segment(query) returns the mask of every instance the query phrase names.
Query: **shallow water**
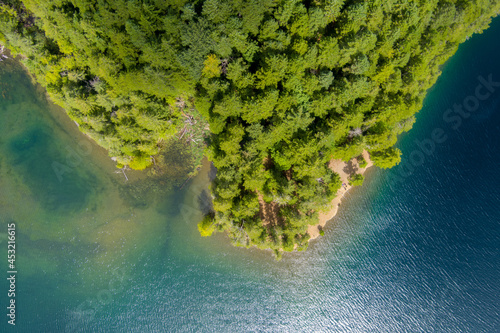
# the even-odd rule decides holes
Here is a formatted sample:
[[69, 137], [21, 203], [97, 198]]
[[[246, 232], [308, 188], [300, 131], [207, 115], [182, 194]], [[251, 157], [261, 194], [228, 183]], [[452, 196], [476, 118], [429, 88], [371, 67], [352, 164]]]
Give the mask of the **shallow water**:
[[[393, 332], [500, 332], [499, 308], [500, 180], [500, 111], [500, 88], [482, 103], [479, 109], [455, 130], [442, 119], [445, 111], [474, 92], [479, 74], [500, 81], [500, 44], [500, 22], [497, 18], [491, 29], [467, 42], [443, 69], [443, 75], [429, 94], [412, 131], [402, 137], [399, 145], [404, 154], [403, 163], [390, 171], [370, 170], [364, 186], [348, 193], [336, 218], [327, 225], [325, 237], [312, 241], [307, 252], [287, 254], [277, 263], [269, 252], [232, 247], [223, 234], [201, 239], [196, 227], [207, 192], [208, 168], [206, 164], [199, 175], [181, 190], [167, 186], [165, 191], [157, 193], [144, 190], [145, 178], [139, 173], [130, 173], [129, 187], [105, 152], [86, 138], [61, 110], [47, 102], [40, 89], [35, 88], [20, 67], [11, 61], [3, 61], [0, 73], [0, 219], [5, 234], [7, 222], [15, 221], [17, 226], [17, 332], [138, 332], [193, 331]], [[442, 128], [448, 139], [417, 162], [419, 143], [431, 137], [435, 128]], [[5, 294], [0, 299], [7, 306], [8, 299]], [[5, 281], [0, 287], [8, 289]]]

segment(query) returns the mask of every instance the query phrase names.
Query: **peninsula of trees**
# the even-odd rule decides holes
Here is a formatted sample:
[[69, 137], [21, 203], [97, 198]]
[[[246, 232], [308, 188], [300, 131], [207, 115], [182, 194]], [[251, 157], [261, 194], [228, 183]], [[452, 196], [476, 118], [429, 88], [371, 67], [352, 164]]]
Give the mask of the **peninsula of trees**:
[[[326, 209], [340, 186], [339, 177], [327, 167], [332, 158], [350, 160], [367, 150], [376, 166], [388, 168], [399, 162], [401, 152], [394, 147], [398, 135], [410, 129], [427, 91], [440, 76], [440, 67], [470, 35], [481, 32], [500, 10], [500, 1], [474, 0], [381, 0], [359, 1], [330, 0], [24, 0], [3, 0], [0, 4], [0, 43], [22, 58], [24, 64], [40, 84], [46, 88], [53, 101], [63, 107], [80, 129], [109, 151], [120, 167], [127, 165], [135, 169], [147, 168], [168, 140], [185, 140], [187, 150], [206, 144], [206, 154], [218, 170], [212, 186], [213, 210], [199, 225], [202, 235], [209, 235], [214, 231], [225, 231], [236, 245], [273, 249], [277, 254], [307, 247], [307, 226], [316, 223], [318, 212]], [[265, 223], [258, 214], [264, 203], [272, 205], [277, 223]]]

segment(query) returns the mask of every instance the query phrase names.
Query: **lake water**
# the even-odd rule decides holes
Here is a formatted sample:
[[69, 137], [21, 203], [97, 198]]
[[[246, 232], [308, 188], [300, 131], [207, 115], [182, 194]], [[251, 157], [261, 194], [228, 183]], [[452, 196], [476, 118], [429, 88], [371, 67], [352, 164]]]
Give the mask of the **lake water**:
[[[399, 145], [404, 155], [401, 165], [387, 171], [371, 169], [364, 185], [348, 193], [337, 216], [325, 228], [325, 237], [312, 241], [307, 252], [287, 254], [280, 262], [275, 261], [270, 252], [232, 247], [223, 234], [201, 239], [196, 226], [201, 216], [207, 193], [209, 167], [206, 163], [198, 176], [181, 189], [174, 186], [176, 180], [165, 178], [161, 189], [151, 186], [144, 174], [128, 172], [129, 182], [117, 170], [105, 151], [88, 140], [62, 111], [47, 101], [42, 90], [35, 87], [19, 65], [10, 60], [0, 63], [0, 239], [5, 252], [3, 267], [7, 277], [7, 223], [16, 223], [16, 332], [442, 332], [500, 332], [500, 87], [480, 104], [477, 111], [457, 124], [443, 119], [446, 111], [475, 93], [479, 76], [500, 82], [500, 22], [498, 18], [490, 29], [466, 42], [443, 68], [443, 74], [427, 97], [413, 130], [401, 137]], [[2, 278], [0, 304], [5, 312], [1, 331], [14, 331], [6, 322], [8, 282]], [[421, 147], [437, 128], [446, 139], [423, 152]]]

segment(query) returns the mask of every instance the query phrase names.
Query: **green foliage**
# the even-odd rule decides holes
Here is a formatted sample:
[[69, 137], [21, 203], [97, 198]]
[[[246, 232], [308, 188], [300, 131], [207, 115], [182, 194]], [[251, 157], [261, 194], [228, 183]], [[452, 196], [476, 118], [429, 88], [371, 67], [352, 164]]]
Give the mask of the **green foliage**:
[[382, 151], [372, 152], [371, 151], [370, 156], [375, 166], [386, 169], [386, 168], [390, 168], [400, 163], [401, 159], [401, 152], [399, 149], [391, 147]]
[[354, 175], [348, 179], [349, 185], [354, 186], [360, 186], [363, 184], [364, 180], [364, 176], [360, 174], [356, 174]]
[[139, 170], [143, 170], [152, 165], [152, 158], [143, 153], [139, 153], [130, 161], [129, 165], [132, 169]]
[[356, 158], [358, 162], [359, 168], [365, 168], [367, 166], [367, 162], [361, 154], [360, 156], [356, 157]]
[[202, 237], [206, 237], [211, 236], [214, 231], [216, 230], [216, 226], [213, 215], [209, 214], [208, 213], [198, 225], [198, 229]]
[[[109, 151], [119, 164], [142, 170], [155, 161], [168, 141], [181, 139], [186, 150], [199, 158], [205, 139], [208, 144], [206, 154], [219, 170], [212, 187], [217, 230], [225, 231], [236, 245], [270, 248], [279, 256], [285, 251], [307, 248], [307, 226], [317, 222], [317, 211], [326, 209], [342, 182], [327, 166], [331, 158], [351, 159], [368, 150], [376, 166], [387, 168], [399, 163], [401, 152], [393, 147], [399, 134], [411, 128], [426, 92], [440, 76], [440, 67], [467, 37], [488, 27], [491, 16], [500, 10], [499, 1], [343, 1], [254, 0], [245, 2], [233, 0], [117, 1], [4, 0], [0, 6], [0, 40], [15, 54], [22, 54], [24, 64], [57, 104], [61, 105], [84, 132]], [[263, 219], [264, 202], [272, 206], [273, 220]]]
[[220, 70], [219, 66], [220, 62], [216, 55], [210, 54], [204, 62], [204, 67], [202, 72], [206, 77], [210, 78], [219, 77], [220, 75]]
[[[66, 110], [71, 118], [78, 124], [80, 129], [109, 151], [110, 156], [121, 163], [140, 170], [150, 166], [150, 156], [158, 154], [161, 143], [174, 135], [184, 120], [179, 114], [176, 98], [190, 99], [190, 108], [196, 108], [194, 94], [195, 82], [176, 56], [181, 38], [178, 26], [178, 10], [167, 8], [156, 8], [141, 1], [129, 6], [124, 1], [94, 3], [86, 0], [73, 3], [57, 1], [11, 0], [2, 2], [0, 16], [0, 29], [7, 45], [13, 52], [24, 54], [22, 61], [39, 82], [45, 86], [52, 99]], [[172, 44], [166, 41], [176, 39], [177, 43]]]

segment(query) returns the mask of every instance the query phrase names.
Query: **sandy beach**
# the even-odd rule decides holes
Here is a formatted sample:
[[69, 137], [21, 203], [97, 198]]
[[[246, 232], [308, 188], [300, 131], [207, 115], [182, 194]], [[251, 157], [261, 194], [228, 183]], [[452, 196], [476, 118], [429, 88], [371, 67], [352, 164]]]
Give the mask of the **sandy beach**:
[[308, 233], [311, 237], [311, 240], [316, 238], [320, 235], [320, 231], [326, 224], [330, 220], [337, 214], [341, 202], [345, 194], [352, 186], [349, 185], [348, 179], [351, 174], [357, 173], [363, 175], [367, 169], [373, 165], [372, 161], [370, 159], [367, 151], [363, 151], [362, 154], [367, 163], [366, 168], [360, 168], [356, 159], [351, 160], [347, 163], [341, 160], [331, 160], [329, 167], [340, 176], [342, 183], [346, 185], [343, 186], [338, 190], [337, 195], [332, 202], [331, 209], [330, 211], [319, 213], [319, 223], [316, 225], [310, 225], [308, 229]]

